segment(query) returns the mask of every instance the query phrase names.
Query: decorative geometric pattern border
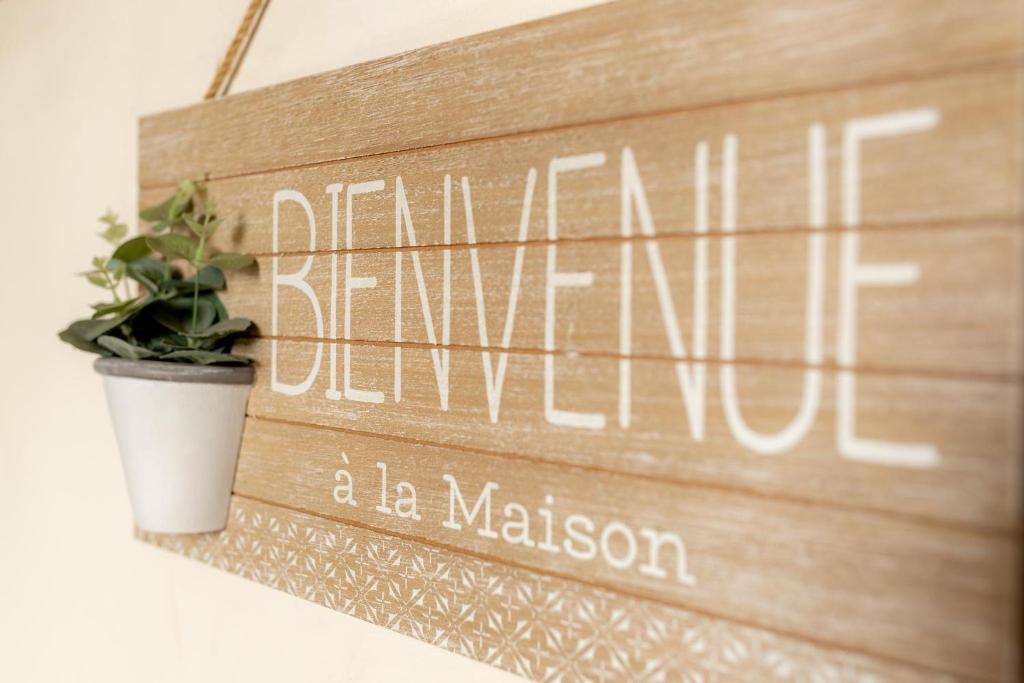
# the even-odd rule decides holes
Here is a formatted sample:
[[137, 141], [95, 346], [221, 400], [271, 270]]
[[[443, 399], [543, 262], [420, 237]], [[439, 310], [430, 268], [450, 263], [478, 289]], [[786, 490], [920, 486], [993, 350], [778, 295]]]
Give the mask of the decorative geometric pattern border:
[[618, 595], [600, 589], [448, 551], [235, 496], [226, 531], [200, 535], [167, 535], [136, 531], [139, 539], [288, 593], [533, 680], [556, 683], [575, 681], [629, 681], [697, 683], [755, 682], [824, 683], [866, 683], [952, 680], [857, 654], [830, 649], [709, 616]]

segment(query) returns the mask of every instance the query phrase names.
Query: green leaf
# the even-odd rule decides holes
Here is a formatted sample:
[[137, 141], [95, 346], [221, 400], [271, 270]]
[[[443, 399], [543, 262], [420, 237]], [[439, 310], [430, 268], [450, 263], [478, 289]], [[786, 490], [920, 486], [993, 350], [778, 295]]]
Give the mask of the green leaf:
[[[186, 279], [176, 279], [164, 280], [163, 285], [164, 291], [173, 292], [174, 296], [188, 297], [190, 302], [195, 289], [195, 281], [191, 278]], [[200, 292], [206, 292], [211, 289], [200, 284]]]
[[90, 283], [100, 288], [109, 289], [110, 285], [107, 279], [99, 272], [88, 272], [83, 274]]
[[[151, 312], [151, 318], [169, 331], [189, 335], [192, 331], [192, 298], [178, 297], [154, 306]], [[197, 314], [196, 331], [204, 330], [216, 322], [218, 311], [208, 295], [199, 296]]]
[[191, 239], [181, 235], [173, 234], [168, 234], [156, 237], [146, 237], [146, 243], [151, 249], [170, 258], [179, 257], [191, 262], [194, 258], [198, 249], [198, 243]]
[[104, 354], [107, 351], [94, 342], [86, 338], [81, 332], [82, 327], [79, 323], [91, 321], [78, 321], [73, 323], [67, 328], [58, 333], [58, 337], [63, 341], [70, 344], [75, 347], [88, 352]]
[[132, 299], [126, 301], [111, 303], [101, 303], [93, 305], [94, 310], [93, 319], [98, 319], [108, 315], [122, 315], [129, 311], [134, 309], [139, 303], [140, 299]]
[[126, 224], [118, 224], [109, 227], [99, 234], [103, 239], [112, 244], [117, 244], [127, 235], [128, 227]]
[[180, 180], [177, 185], [177, 192], [188, 199], [192, 199], [195, 193], [202, 188], [202, 183], [198, 183], [191, 179], [185, 178], [187, 179]]
[[196, 183], [191, 180], [186, 179], [178, 182], [177, 190], [171, 200], [164, 219], [172, 223], [178, 220], [182, 214], [191, 210], [193, 203], [193, 198], [197, 189]]
[[217, 364], [230, 365], [247, 365], [251, 362], [249, 358], [215, 351], [191, 350], [182, 350], [165, 354], [160, 356], [161, 360], [168, 360], [192, 363], [200, 365], [213, 365]]
[[252, 256], [233, 253], [221, 253], [215, 255], [210, 259], [209, 263], [225, 270], [235, 270], [247, 267], [256, 262]]
[[242, 333], [251, 328], [253, 324], [251, 320], [244, 318], [233, 318], [218, 322], [201, 331], [189, 336], [199, 337], [206, 339], [214, 338], [214, 339]]
[[140, 211], [139, 216], [142, 220], [153, 222], [162, 221], [166, 218], [173, 203], [176, 195], [173, 195], [157, 205], [149, 207]]
[[182, 217], [189, 228], [196, 236], [201, 237], [206, 236], [206, 226], [202, 223], [196, 220], [190, 215], [187, 214]]
[[128, 319], [128, 315], [123, 315], [112, 318], [102, 319], [85, 319], [72, 322], [65, 331], [69, 335], [80, 339], [89, 342], [95, 341], [99, 336], [103, 335], [117, 327]]
[[165, 274], [165, 268], [163, 263], [157, 260], [149, 258], [140, 258], [132, 261], [126, 264], [126, 276], [140, 284], [151, 294], [156, 294], [159, 290]]
[[208, 296], [216, 312], [216, 320], [220, 321], [229, 319], [228, 312], [218, 296], [212, 293]]
[[140, 259], [147, 256], [151, 253], [151, 249], [147, 243], [147, 238], [144, 236], [138, 236], [127, 241], [122, 244], [116, 249], [111, 257], [111, 260], [117, 260], [126, 263]]
[[104, 215], [98, 219], [107, 226], [104, 231], [98, 234], [109, 243], [116, 244], [122, 240], [127, 234], [128, 226], [119, 220], [117, 214], [108, 209]]
[[148, 342], [148, 346], [153, 350], [163, 354], [181, 350], [192, 350], [191, 340], [187, 337], [180, 334], [170, 333], [152, 337]]
[[[216, 306], [211, 300], [209, 295], [201, 295], [198, 300], [197, 320], [195, 328], [196, 332], [205, 330], [218, 320], [218, 311]], [[185, 329], [190, 332], [192, 331], [191, 318], [191, 299], [186, 300], [188, 307], [188, 325]]]
[[98, 345], [110, 351], [119, 357], [134, 360], [139, 360], [157, 357], [157, 353], [146, 348], [134, 345], [116, 337], [105, 335], [97, 339]]
[[[218, 290], [225, 288], [225, 278], [223, 272], [215, 266], [206, 266], [199, 270], [197, 277], [199, 283], [202, 288]], [[183, 281], [187, 284], [193, 284], [197, 278], [189, 278]]]
[[[224, 284], [223, 273], [214, 267], [209, 266], [206, 268], [214, 268], [215, 272], [204, 272], [201, 270], [199, 276], [199, 291], [204, 294], [209, 294], [218, 289], [224, 289]], [[180, 295], [188, 298], [190, 302], [195, 290], [195, 277], [191, 277], [181, 280], [174, 280], [164, 281], [165, 288], [169, 291], [174, 291], [176, 295]]]
[[189, 214], [185, 214], [181, 217], [189, 228], [196, 236], [209, 238], [214, 234], [221, 223], [221, 219], [217, 219], [208, 214], [204, 215], [201, 221]]
[[209, 221], [205, 223], [205, 233], [207, 238], [212, 237], [223, 222], [221, 218], [213, 218], [209, 212], [203, 220]]
[[191, 311], [184, 308], [174, 305], [175, 301], [173, 299], [153, 307], [148, 314], [159, 325], [172, 332], [183, 334], [190, 329], [191, 321]]

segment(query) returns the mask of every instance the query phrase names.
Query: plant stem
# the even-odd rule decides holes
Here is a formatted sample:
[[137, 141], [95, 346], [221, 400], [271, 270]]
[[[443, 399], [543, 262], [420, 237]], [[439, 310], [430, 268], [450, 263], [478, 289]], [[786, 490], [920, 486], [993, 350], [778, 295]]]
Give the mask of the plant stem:
[[191, 330], [193, 334], [196, 332], [198, 309], [199, 284], [197, 275], [196, 274], [194, 285]]
[[116, 303], [118, 304], [122, 302], [122, 300], [117, 293], [116, 286], [109, 274], [106, 270], [102, 270], [103, 275], [105, 279], [108, 284], [109, 289], [113, 295]]
[[193, 265], [195, 271], [193, 275], [194, 283], [192, 313], [192, 320], [191, 329], [193, 334], [196, 333], [198, 310], [199, 284], [199, 273], [201, 266], [204, 253], [205, 239], [205, 235], [200, 237], [199, 245], [196, 252]]

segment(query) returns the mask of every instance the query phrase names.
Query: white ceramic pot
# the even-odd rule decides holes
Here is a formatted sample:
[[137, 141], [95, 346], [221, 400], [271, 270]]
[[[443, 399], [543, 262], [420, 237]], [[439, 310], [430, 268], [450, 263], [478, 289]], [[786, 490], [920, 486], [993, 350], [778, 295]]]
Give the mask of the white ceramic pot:
[[252, 367], [200, 366], [164, 362], [101, 358], [93, 365], [102, 378], [120, 453], [136, 525], [143, 530], [166, 533], [195, 533], [219, 530], [225, 528], [243, 427], [246, 405], [254, 375]]

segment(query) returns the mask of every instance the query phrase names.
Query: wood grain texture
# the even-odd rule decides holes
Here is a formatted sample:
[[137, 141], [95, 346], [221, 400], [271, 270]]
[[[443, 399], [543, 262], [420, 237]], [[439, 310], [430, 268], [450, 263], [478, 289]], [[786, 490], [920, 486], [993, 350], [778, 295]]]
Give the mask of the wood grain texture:
[[[728, 487], [808, 501], [886, 511], [1003, 530], [1017, 528], [1020, 492], [1017, 478], [1021, 398], [1019, 384], [867, 373], [856, 376], [858, 432], [898, 443], [934, 443], [942, 457], [933, 468], [891, 468], [845, 458], [836, 450], [836, 372], [823, 370], [820, 411], [808, 433], [795, 447], [779, 455], [756, 454], [736, 441], [721, 405], [722, 365], [708, 365], [707, 423], [703, 440], [693, 439], [673, 363], [642, 359], [633, 362], [634, 418], [628, 430], [620, 428], [614, 420], [619, 394], [617, 359], [595, 357], [559, 358], [555, 365], [558, 406], [607, 415], [605, 430], [578, 429], [548, 423], [544, 407], [544, 354], [510, 354], [497, 424], [491, 422], [480, 351], [450, 351], [449, 410], [442, 410], [431, 352], [426, 348], [404, 349], [402, 401], [393, 402], [393, 347], [351, 344], [351, 386], [386, 393], [380, 404], [328, 399], [330, 344], [323, 344], [321, 369], [306, 393], [292, 398], [271, 390], [270, 341], [257, 341], [239, 349], [253, 356], [261, 369], [248, 406], [252, 415], [398, 437], [659, 478]], [[757, 366], [736, 368], [741, 410], [755, 430], [773, 433], [794, 419], [806, 376], [800, 368]], [[280, 341], [278, 345], [278, 380], [285, 383], [300, 383], [314, 366], [316, 343]], [[342, 361], [344, 344], [338, 344], [337, 358]], [[336, 386], [343, 386], [340, 367]]]
[[[311, 239], [307, 218], [298, 203], [286, 202], [281, 206], [278, 248], [273, 248], [272, 201], [276, 190], [297, 190], [310, 202], [315, 221], [314, 250], [332, 251], [332, 196], [325, 188], [340, 182], [338, 248], [346, 247], [346, 194], [351, 184], [383, 180], [383, 190], [353, 196], [352, 246], [358, 249], [395, 247], [396, 178], [401, 176], [418, 245], [443, 245], [443, 177], [451, 175], [451, 243], [467, 244], [466, 205], [461, 179], [467, 177], [478, 243], [518, 241], [529, 169], [537, 171], [526, 239], [549, 240], [547, 214], [549, 167], [553, 158], [593, 153], [606, 155], [602, 165], [565, 174], [558, 180], [558, 239], [619, 237], [623, 148], [631, 148], [657, 235], [694, 234], [696, 214], [696, 148], [707, 144], [707, 222], [711, 234], [722, 230], [722, 172], [724, 137], [737, 136], [736, 232], [797, 229], [809, 227], [809, 126], [824, 126], [826, 193], [825, 227], [843, 227], [844, 130], [854, 120], [900, 112], [934, 109], [939, 119], [926, 131], [865, 141], [860, 158], [860, 223], [871, 226], [970, 225], [972, 221], [1021, 220], [1021, 75], [1016, 68], [1001, 67], [973, 73], [716, 107], [406, 152], [350, 159], [306, 168], [252, 174], [210, 182], [227, 229], [217, 236], [220, 246], [252, 253], [309, 252]], [[164, 199], [165, 189], [143, 190], [140, 201], [144, 206]], [[639, 219], [634, 217], [634, 235], [642, 234]], [[402, 245], [410, 244], [403, 226]]]
[[242, 577], [537, 681], [756, 681], [760, 683], [861, 683], [868, 681], [895, 683], [948, 683], [962, 679], [929, 670], [826, 647], [797, 638], [687, 610], [620, 596], [605, 590], [512, 567], [236, 496], [233, 500], [228, 528], [221, 533], [182, 536], [136, 533], [140, 539]]
[[[910, 228], [862, 231], [859, 254], [867, 262], [913, 262], [922, 274], [911, 287], [866, 289], [861, 295], [856, 327], [857, 355], [854, 367], [875, 371], [1018, 380], [1022, 370], [1020, 282], [1024, 265], [1024, 234], [1019, 225], [989, 226], [983, 224], [957, 228]], [[631, 349], [623, 355], [618, 325], [623, 300], [622, 241], [569, 241], [558, 244], [557, 263], [561, 270], [593, 272], [591, 288], [558, 291], [553, 349], [559, 352], [672, 359], [670, 331], [676, 328], [664, 318], [645, 240], [631, 245]], [[735, 357], [746, 363], [805, 364], [806, 295], [811, 231], [748, 234], [735, 238], [736, 262]], [[506, 245], [451, 250], [451, 319], [448, 346], [501, 349], [513, 289], [517, 290], [509, 348], [537, 352], [545, 350], [545, 323], [547, 244], [532, 244], [523, 248], [519, 285], [514, 287], [518, 246]], [[693, 357], [695, 250], [707, 249], [707, 360], [722, 361], [722, 233], [714, 233], [702, 248], [694, 238], [659, 239], [655, 246], [666, 273], [673, 310], [689, 357]], [[277, 338], [345, 339], [345, 255], [316, 254], [310, 262], [308, 281], [326, 325], [319, 336], [315, 308], [305, 293], [283, 285], [277, 292]], [[401, 252], [401, 341], [410, 344], [442, 343], [444, 251], [437, 249]], [[350, 252], [353, 276], [376, 278], [376, 288], [352, 291], [349, 340], [395, 343], [395, 252], [359, 250]], [[273, 257], [261, 257], [256, 268], [236, 275], [223, 299], [233, 313], [254, 319], [262, 335], [273, 336]], [[825, 237], [823, 334], [823, 364], [838, 364], [839, 326], [839, 275], [843, 233], [834, 230]], [[427, 329], [411, 254], [416, 253], [427, 283], [426, 296], [434, 329]], [[278, 273], [296, 273], [306, 265], [307, 256], [289, 255], [276, 258]], [[485, 329], [481, 332], [472, 259], [477, 259]], [[336, 329], [329, 328], [333, 271], [336, 275]]]
[[[628, 116], [815, 89], [833, 89], [859, 82], [898, 79], [978, 64], [1017, 59], [1021, 56], [1021, 5], [1013, 0], [978, 3], [955, 0], [850, 0], [822, 4], [760, 0], [701, 0], [683, 3], [655, 0], [615, 3], [457, 41], [143, 119], [140, 125], [140, 185], [167, 185], [188, 174], [230, 175]], [[287, 144], [266, 144], [270, 138]]]
[[[433, 446], [249, 420], [234, 491], [241, 495], [367, 525], [504, 561], [748, 623], [761, 624], [847, 648], [898, 659], [913, 651], [918, 662], [970, 675], [986, 675], [1006, 651], [1008, 588], [1014, 579], [1013, 541], [900, 521], [887, 516], [826, 509], [699, 487], [681, 487], [608, 475], [492, 457]], [[593, 522], [595, 539], [609, 524], [627, 522], [631, 528], [678, 532], [685, 544], [692, 585], [674, 580], [679, 558], [666, 548], [660, 550], [668, 581], [643, 573], [641, 560], [622, 570], [595, 559], [580, 561], [565, 551], [563, 525], [569, 514], [584, 515]], [[498, 539], [481, 535], [481, 522], [458, 529], [444, 528], [443, 521], [462, 518], [458, 508], [449, 509], [450, 485], [442, 478], [453, 473], [467, 500], [473, 502], [489, 481], [501, 484], [492, 494], [493, 528], [502, 530]], [[394, 492], [381, 502], [379, 461], [387, 464], [387, 487], [406, 479], [417, 488], [417, 519], [377, 512], [375, 505], [395, 506]], [[338, 503], [332, 494], [339, 468], [348, 470], [356, 483], [355, 505]], [[528, 547], [504, 524], [521, 518], [504, 506], [517, 503], [529, 511]], [[545, 544], [543, 509], [553, 511], [553, 543]], [[616, 557], [626, 556], [624, 535], [616, 533]], [[838, 618], [820, 618], [823, 604]], [[649, 554], [641, 537], [638, 560]]]
[[[140, 124], [140, 203], [152, 204], [182, 175], [206, 174], [225, 222], [214, 247], [255, 253], [259, 267], [237, 275], [224, 299], [234, 314], [254, 318], [260, 333], [237, 348], [255, 357], [256, 370], [229, 529], [193, 539], [142, 534], [148, 541], [537, 680], [740, 681], [1013, 681], [1019, 675], [1024, 197], [1024, 1], [844, 0], [830, 3], [628, 0], [146, 118]], [[454, 481], [470, 505], [493, 482], [493, 524], [455, 508]], [[416, 514], [397, 515], [398, 500], [416, 486]], [[588, 519], [592, 552], [569, 528]], [[384, 466], [394, 505], [377, 498]], [[530, 531], [507, 523], [519, 514], [530, 515]], [[561, 529], [561, 544], [540, 540]]]

